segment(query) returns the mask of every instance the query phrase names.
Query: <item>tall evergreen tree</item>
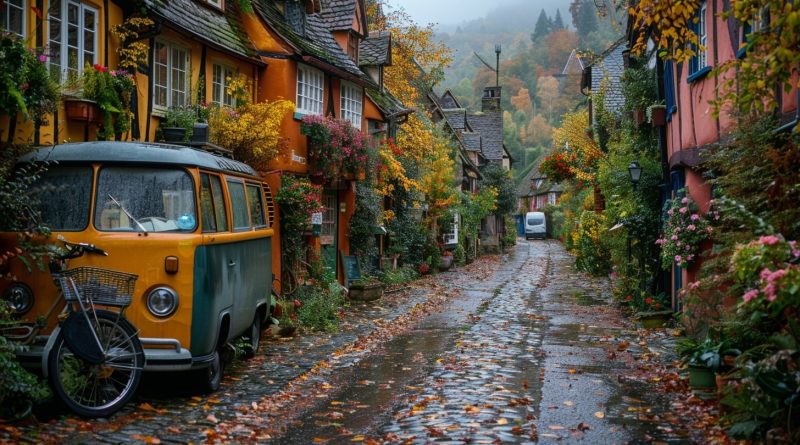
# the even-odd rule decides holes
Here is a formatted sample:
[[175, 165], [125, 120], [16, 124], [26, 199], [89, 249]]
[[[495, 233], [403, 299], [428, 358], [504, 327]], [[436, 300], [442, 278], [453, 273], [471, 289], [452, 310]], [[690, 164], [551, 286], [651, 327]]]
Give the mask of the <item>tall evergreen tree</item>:
[[598, 23], [595, 4], [589, 0], [573, 0], [569, 7], [572, 17], [572, 21], [580, 37], [582, 42], [586, 41], [590, 34], [598, 30]]
[[553, 22], [552, 30], [554, 31], [559, 30], [565, 28], [565, 26], [562, 17], [560, 13], [560, 9], [557, 9], [557, 11], [554, 19]]
[[551, 32], [552, 23], [543, 8], [540, 13], [539, 17], [536, 23], [534, 32], [531, 37], [534, 42], [538, 41], [542, 38], [546, 36]]

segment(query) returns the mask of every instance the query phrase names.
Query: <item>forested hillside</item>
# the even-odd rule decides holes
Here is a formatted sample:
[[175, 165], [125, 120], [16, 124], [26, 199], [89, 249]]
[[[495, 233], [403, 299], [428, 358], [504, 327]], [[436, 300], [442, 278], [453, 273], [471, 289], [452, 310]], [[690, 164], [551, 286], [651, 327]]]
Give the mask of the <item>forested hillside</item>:
[[560, 123], [560, 115], [583, 100], [576, 81], [559, 76], [572, 50], [599, 53], [620, 37], [622, 30], [613, 24], [614, 18], [604, 13], [600, 13], [592, 0], [555, 0], [542, 7], [542, 2], [521, 1], [514, 5], [500, 7], [482, 18], [462, 24], [437, 36], [454, 51], [454, 61], [446, 71], [446, 78], [441, 87], [451, 89], [464, 107], [479, 111], [481, 93], [484, 87], [495, 83], [495, 73], [484, 65], [474, 53], [478, 54], [491, 65], [495, 65], [495, 44], [502, 45], [500, 73], [500, 83], [503, 88], [503, 101], [506, 144], [516, 161], [514, 170], [517, 175], [524, 174], [528, 167], [551, 142], [551, 129]]

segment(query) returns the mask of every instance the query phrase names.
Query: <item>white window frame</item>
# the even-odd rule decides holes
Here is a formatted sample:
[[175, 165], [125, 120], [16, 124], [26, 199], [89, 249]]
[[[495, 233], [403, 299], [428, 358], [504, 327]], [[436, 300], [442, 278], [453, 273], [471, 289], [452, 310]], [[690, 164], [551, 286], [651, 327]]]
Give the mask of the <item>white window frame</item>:
[[362, 125], [363, 107], [363, 89], [355, 84], [345, 81], [341, 82], [340, 94], [341, 98], [340, 103], [341, 117], [347, 120], [355, 127], [360, 129]]
[[[5, 16], [3, 21], [0, 23], [0, 27], [11, 33], [21, 37], [24, 39], [26, 37], [27, 5], [27, 0], [19, 0], [20, 5], [13, 4], [10, 2], [15, 0], [5, 0], [4, 2], [3, 11]], [[22, 15], [21, 26], [21, 33], [18, 33], [14, 30], [9, 30], [9, 23], [10, 17], [9, 10], [12, 8], [20, 11]]]
[[708, 66], [707, 61], [707, 55], [708, 51], [707, 44], [707, 22], [706, 18], [707, 8], [707, 1], [703, 0], [701, 3], [700, 8], [698, 28], [699, 32], [698, 41], [700, 46], [698, 48], [698, 70]]
[[[52, 9], [48, 8], [47, 18], [48, 28], [48, 46], [52, 49], [55, 45], [59, 46], [60, 53], [58, 59], [59, 77], [62, 81], [66, 80], [70, 71], [77, 75], [83, 74], [85, 56], [87, 52], [85, 43], [86, 29], [84, 22], [86, 12], [91, 12], [94, 16], [93, 41], [92, 64], [98, 64], [98, 27], [100, 16], [98, 9], [78, 1], [70, 0], [53, 0], [60, 1], [59, 17], [51, 16]], [[67, 39], [69, 30], [68, 13], [70, 5], [78, 8], [78, 36], [77, 46], [72, 48], [77, 49], [77, 65], [75, 69], [69, 68], [69, 52], [70, 46]], [[54, 41], [51, 32], [51, 25], [53, 21], [58, 21], [60, 25], [59, 41]], [[47, 66], [54, 66], [55, 57], [51, 56]]]
[[306, 65], [298, 64], [297, 71], [297, 76], [296, 111], [302, 114], [323, 115], [324, 88], [324, 75], [321, 71]]
[[[236, 74], [236, 70], [228, 66], [221, 64], [212, 64], [212, 103], [222, 106], [228, 106], [232, 107], [236, 105], [236, 102], [233, 96], [228, 93], [228, 78], [233, 78]], [[218, 71], [219, 69], [219, 77], [217, 77]]]
[[[192, 103], [189, 94], [191, 79], [190, 53], [189, 49], [185, 47], [166, 40], [157, 40], [153, 46], [153, 92], [152, 97], [154, 109], [163, 110], [171, 107], [182, 106]], [[174, 66], [173, 60], [176, 52], [183, 52], [183, 57], [185, 62], [184, 69]], [[173, 87], [175, 73], [184, 75], [184, 89], [182, 90]], [[166, 63], [162, 63], [156, 59], [157, 53], [160, 46], [166, 47], [167, 51]], [[157, 91], [160, 89], [166, 89], [166, 94], [165, 103], [159, 103]], [[160, 79], [158, 73], [158, 67], [166, 67], [166, 79]], [[175, 103], [173, 96], [177, 93], [183, 96], [183, 103]]]

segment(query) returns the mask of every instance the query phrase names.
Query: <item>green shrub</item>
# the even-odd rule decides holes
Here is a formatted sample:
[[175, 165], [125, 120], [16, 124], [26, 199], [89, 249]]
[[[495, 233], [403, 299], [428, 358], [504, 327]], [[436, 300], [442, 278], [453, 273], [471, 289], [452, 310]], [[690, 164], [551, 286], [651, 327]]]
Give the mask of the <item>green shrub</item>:
[[393, 270], [388, 270], [384, 271], [379, 275], [379, 279], [386, 285], [395, 285], [407, 283], [415, 280], [420, 276], [412, 266], [406, 266]]
[[[32, 404], [42, 400], [49, 396], [49, 389], [33, 375], [24, 369], [16, 360], [15, 353], [18, 347], [0, 335], [0, 418], [7, 419], [12, 419], [25, 414]], [[10, 313], [4, 302], [0, 302], [0, 327], [7, 325], [10, 321]]]
[[340, 322], [340, 312], [344, 304], [343, 293], [339, 291], [332, 292], [318, 285], [299, 287], [296, 297], [303, 304], [297, 312], [297, 317], [302, 325], [307, 328], [317, 331], [330, 332], [334, 332], [338, 330]]

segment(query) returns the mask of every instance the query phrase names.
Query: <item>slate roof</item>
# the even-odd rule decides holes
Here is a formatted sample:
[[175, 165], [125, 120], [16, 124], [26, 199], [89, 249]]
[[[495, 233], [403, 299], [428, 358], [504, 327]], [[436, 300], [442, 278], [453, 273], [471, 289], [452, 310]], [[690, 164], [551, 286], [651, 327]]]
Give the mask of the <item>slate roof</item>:
[[375, 35], [362, 40], [359, 46], [359, 66], [389, 66], [392, 64], [391, 51], [391, 32], [380, 32]]
[[467, 114], [467, 121], [472, 130], [481, 134], [482, 140], [482, 151], [485, 158], [490, 161], [502, 161], [505, 151], [503, 144], [503, 120], [501, 111], [490, 111], [481, 113]]
[[309, 55], [328, 63], [368, 82], [372, 83], [368, 76], [361, 71], [347, 55], [335, 39], [321, 18], [320, 14], [312, 14], [307, 16], [305, 27], [306, 36], [298, 35], [285, 20], [282, 13], [272, 1], [266, 0], [253, 0], [254, 9], [273, 30], [283, 37], [292, 45], [297, 48], [302, 55]]
[[322, 9], [320, 13], [320, 17], [327, 28], [333, 31], [351, 29], [354, 19], [356, 4], [356, 0], [322, 0]]
[[533, 194], [532, 180], [537, 177], [538, 173], [538, 160], [537, 165], [532, 168], [520, 181], [517, 188], [517, 196], [522, 197], [532, 196]]
[[413, 111], [404, 107], [402, 103], [387, 91], [381, 91], [376, 88], [366, 88], [366, 94], [371, 101], [388, 117], [410, 113]]
[[211, 7], [200, 6], [195, 0], [143, 0], [153, 17], [160, 18], [174, 25], [190, 35], [215, 47], [225, 52], [229, 52], [261, 62], [257, 55], [254, 45], [245, 32], [239, 17], [240, 12], [236, 2], [229, 2], [224, 12]]
[[461, 133], [465, 144], [465, 149], [468, 151], [475, 151], [479, 152], [482, 151], [482, 141], [480, 133], [465, 131]]
[[461, 108], [461, 106], [451, 91], [447, 89], [440, 99], [440, 102], [444, 108], [452, 109], [457, 108]]
[[450, 124], [454, 130], [466, 130], [466, 109], [442, 109], [442, 113]]
[[606, 85], [605, 106], [608, 111], [618, 113], [624, 105], [624, 97], [622, 91], [622, 85], [621, 78], [624, 72], [624, 64], [622, 54], [627, 47], [625, 39], [620, 39], [599, 55], [595, 57], [591, 63], [586, 67], [591, 70], [591, 89], [594, 93], [599, 92], [603, 81], [607, 78]]

